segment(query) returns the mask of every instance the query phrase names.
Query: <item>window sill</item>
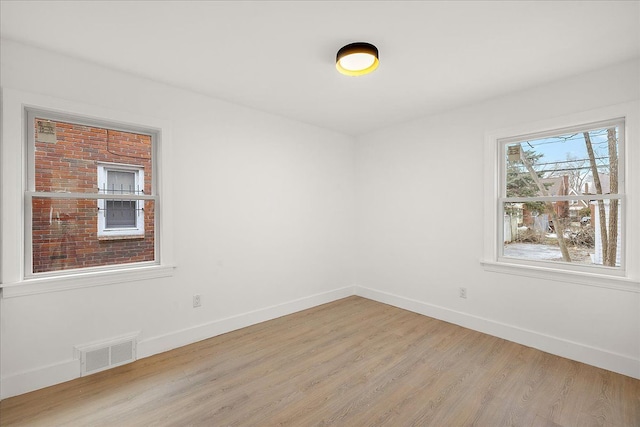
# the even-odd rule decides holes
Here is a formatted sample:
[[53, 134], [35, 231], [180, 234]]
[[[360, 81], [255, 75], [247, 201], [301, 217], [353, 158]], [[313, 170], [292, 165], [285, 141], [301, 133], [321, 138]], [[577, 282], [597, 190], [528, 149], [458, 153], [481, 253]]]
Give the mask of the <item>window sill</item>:
[[98, 240], [101, 241], [127, 240], [141, 240], [145, 238], [145, 234], [137, 234], [123, 235], [119, 235], [115, 234], [117, 235], [98, 235]]
[[481, 260], [481, 264], [486, 271], [551, 280], [618, 290], [636, 293], [640, 293], [640, 282], [624, 277], [619, 277], [601, 274], [588, 273], [524, 265], [512, 263]]
[[85, 272], [76, 272], [65, 275], [44, 277], [29, 278], [17, 283], [1, 284], [2, 294], [2, 298], [8, 298], [25, 296], [99, 286], [165, 277], [169, 277], [173, 275], [174, 266], [158, 265], [134, 267], [116, 270]]

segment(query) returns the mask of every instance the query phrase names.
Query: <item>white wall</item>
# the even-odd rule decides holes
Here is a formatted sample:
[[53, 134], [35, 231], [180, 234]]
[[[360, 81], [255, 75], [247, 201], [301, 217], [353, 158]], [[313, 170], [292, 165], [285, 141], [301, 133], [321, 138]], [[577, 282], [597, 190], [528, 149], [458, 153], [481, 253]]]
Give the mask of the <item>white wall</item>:
[[[638, 293], [487, 272], [479, 265], [483, 250], [483, 146], [485, 131], [638, 99], [638, 62], [625, 64], [482, 104], [427, 118], [363, 136], [359, 141], [345, 136], [11, 42], [1, 42], [1, 87], [99, 107], [110, 111], [155, 117], [172, 123], [171, 207], [176, 272], [170, 277], [0, 299], [0, 397], [6, 397], [73, 378], [79, 374], [79, 361], [74, 359], [73, 346], [140, 331], [139, 355], [144, 356], [351, 294], [357, 277], [356, 293], [604, 367], [637, 375], [640, 352], [640, 302]], [[2, 216], [19, 222], [22, 207], [3, 198]], [[195, 293], [203, 294], [203, 307], [193, 310], [190, 300]], [[468, 287], [468, 299], [457, 298], [458, 286]], [[3, 280], [16, 267], [3, 265]], [[23, 142], [2, 140], [3, 156], [7, 146]], [[21, 163], [19, 156], [2, 161]], [[2, 238], [15, 230], [2, 229]]]
[[[640, 99], [640, 67], [638, 61], [623, 64], [454, 111], [374, 132], [360, 137], [357, 153], [357, 271], [358, 293], [376, 299], [552, 352], [640, 378], [640, 300], [637, 286], [615, 289], [484, 271], [480, 262], [483, 256], [483, 201], [492, 194], [485, 194], [483, 163], [486, 133], [496, 129], [540, 121]], [[630, 218], [636, 252], [639, 244], [637, 225], [639, 177], [637, 115], [629, 150], [635, 149], [630, 169], [633, 180], [627, 184], [634, 189], [634, 214]], [[461, 285], [468, 289], [468, 299], [459, 298], [458, 289]], [[629, 260], [636, 267], [637, 260]]]
[[[93, 106], [110, 111], [155, 117], [170, 122], [172, 151], [170, 193], [176, 272], [170, 277], [0, 299], [0, 310], [2, 398], [73, 378], [79, 375], [79, 364], [73, 353], [73, 346], [140, 331], [139, 355], [144, 356], [246, 325], [326, 302], [352, 293], [353, 276], [355, 151], [353, 138], [206, 97], [8, 41], [3, 41], [0, 73], [3, 90], [22, 91]], [[6, 198], [1, 210], [6, 223], [19, 223], [22, 207]], [[16, 265], [2, 265], [4, 283], [15, 278]], [[3, 153], [12, 152], [20, 141], [3, 139]], [[192, 295], [202, 294], [203, 307], [192, 309]], [[4, 160], [20, 165], [20, 157]], [[4, 229], [3, 239], [13, 231]]]

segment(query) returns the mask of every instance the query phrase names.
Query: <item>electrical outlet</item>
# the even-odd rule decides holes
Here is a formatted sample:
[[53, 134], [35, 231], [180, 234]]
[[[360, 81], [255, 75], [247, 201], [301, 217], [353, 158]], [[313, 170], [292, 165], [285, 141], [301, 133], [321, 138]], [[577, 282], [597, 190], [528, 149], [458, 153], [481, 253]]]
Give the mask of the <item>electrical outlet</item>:
[[462, 298], [467, 298], [467, 289], [463, 287], [460, 287], [459, 290], [459, 297]]
[[193, 296], [193, 308], [200, 307], [202, 302], [201, 297], [201, 295], [197, 294]]

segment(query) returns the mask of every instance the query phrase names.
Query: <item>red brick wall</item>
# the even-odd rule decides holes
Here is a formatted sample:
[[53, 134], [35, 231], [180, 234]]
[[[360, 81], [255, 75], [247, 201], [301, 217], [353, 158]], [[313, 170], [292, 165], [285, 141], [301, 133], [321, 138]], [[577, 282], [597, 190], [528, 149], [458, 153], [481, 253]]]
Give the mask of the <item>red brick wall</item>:
[[[144, 236], [113, 238], [98, 237], [98, 219], [97, 199], [55, 199], [33, 198], [32, 213], [33, 273], [154, 260], [154, 201], [144, 201], [145, 231]], [[145, 194], [152, 194], [151, 136], [55, 121], [56, 142], [41, 142], [36, 118], [35, 167], [35, 181], [36, 191], [55, 192], [75, 192], [98, 193], [98, 162], [118, 163], [144, 167]]]

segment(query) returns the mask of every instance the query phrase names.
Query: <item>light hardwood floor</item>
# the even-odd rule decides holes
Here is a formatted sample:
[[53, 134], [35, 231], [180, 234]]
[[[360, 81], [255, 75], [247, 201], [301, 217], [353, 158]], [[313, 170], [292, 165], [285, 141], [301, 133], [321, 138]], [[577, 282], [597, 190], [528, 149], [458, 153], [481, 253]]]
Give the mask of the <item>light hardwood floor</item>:
[[587, 426], [626, 427], [640, 426], [640, 381], [420, 315], [358, 297], [351, 297], [216, 337], [107, 371], [9, 399], [0, 402], [0, 426], [315, 426], [329, 425], [352, 426], [524, 426], [528, 427]]

